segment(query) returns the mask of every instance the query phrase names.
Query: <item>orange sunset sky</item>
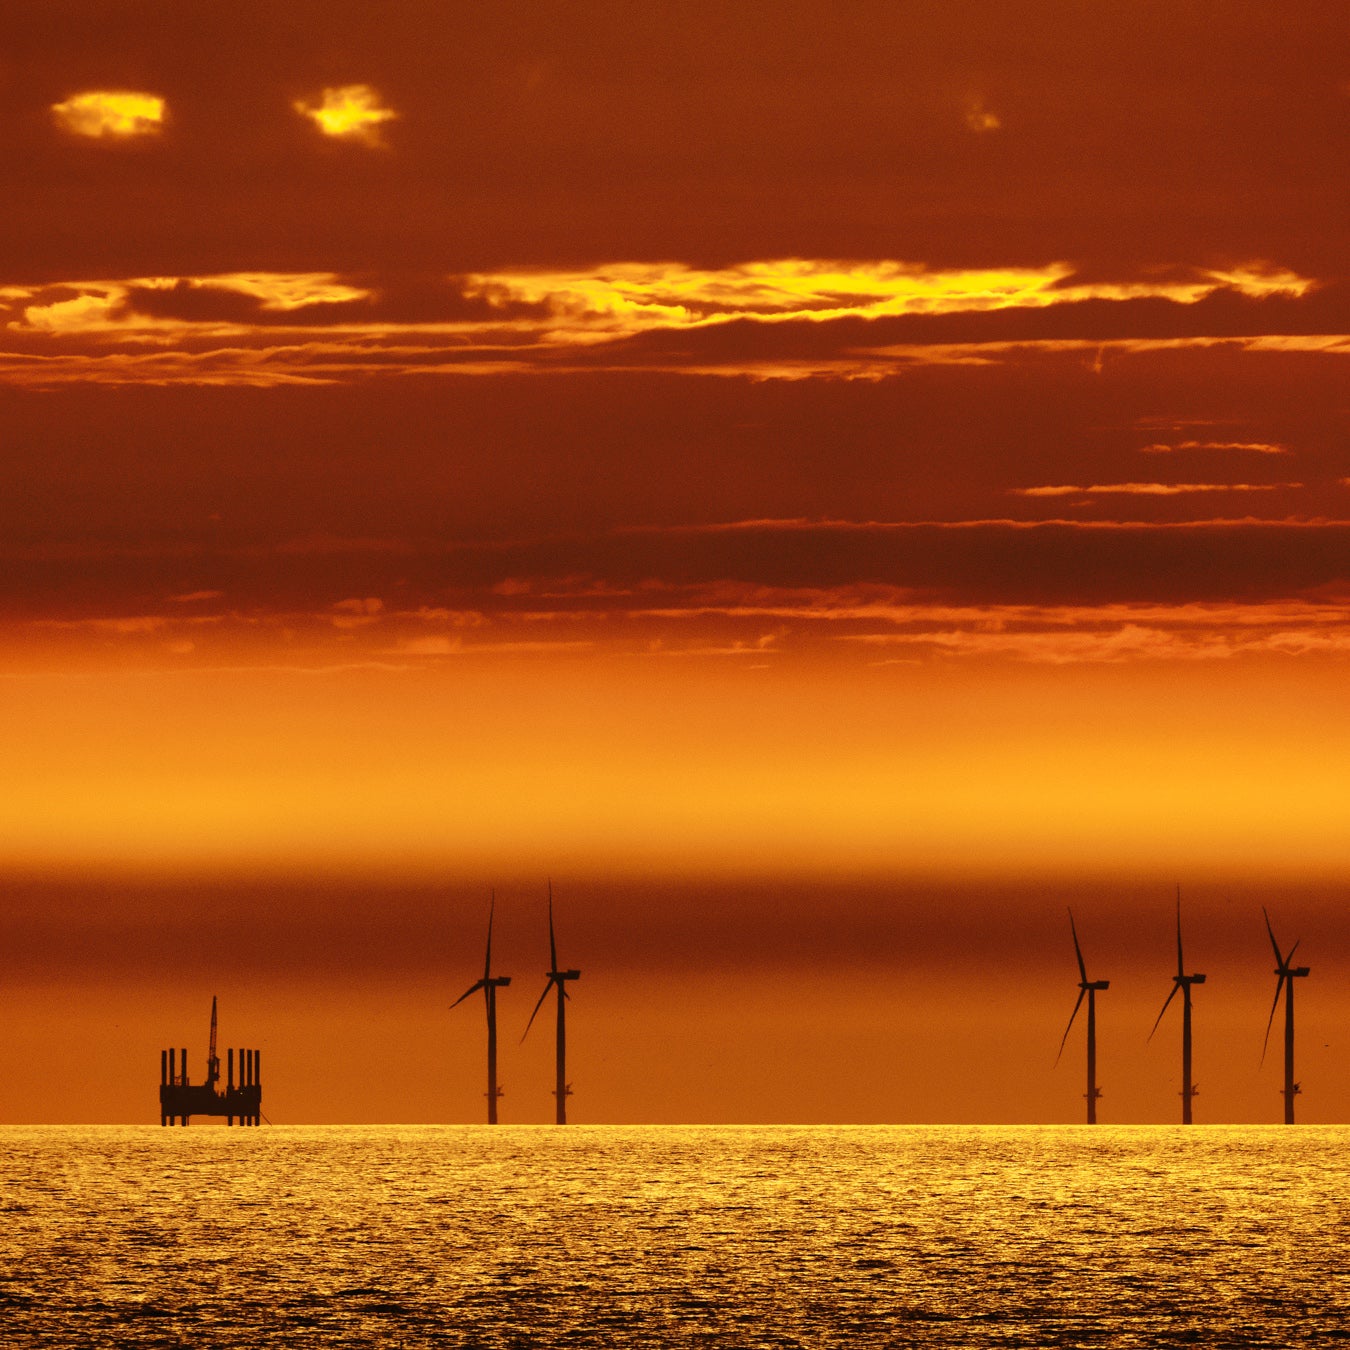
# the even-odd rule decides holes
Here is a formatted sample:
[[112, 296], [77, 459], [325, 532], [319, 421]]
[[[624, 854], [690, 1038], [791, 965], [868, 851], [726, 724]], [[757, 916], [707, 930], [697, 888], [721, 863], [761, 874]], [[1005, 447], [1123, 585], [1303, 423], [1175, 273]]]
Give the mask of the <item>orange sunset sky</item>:
[[1043, 1121], [1081, 1118], [1081, 1026], [1051, 1067], [1078, 984], [1065, 907], [1073, 904], [1099, 1003], [1103, 1121], [1177, 1119], [1179, 1018], [1145, 1041], [1173, 973], [1173, 891], [1182, 884], [1189, 963], [1210, 976], [1196, 995], [1197, 1120], [1278, 1120], [1278, 1056], [1259, 1057], [1274, 981], [1260, 906], [1313, 969], [1299, 990], [1300, 1119], [1337, 1122], [1350, 1114], [1350, 710], [1350, 305], [1344, 172], [1350, 157], [1350, 24], [1332, 0], [664, 3], [46, 0], [0, 12], [0, 1121], [152, 1121], [159, 1048], [186, 1044], [200, 1079], [211, 995], [222, 998], [222, 1044], [262, 1047], [268, 1116], [278, 1121], [476, 1121], [482, 1117], [482, 1011], [447, 1006], [479, 973], [489, 887], [497, 887], [505, 1121], [551, 1119], [549, 1036], [516, 1045], [546, 969], [545, 878], [554, 880], [561, 960], [584, 971], [568, 1009], [574, 1121]]

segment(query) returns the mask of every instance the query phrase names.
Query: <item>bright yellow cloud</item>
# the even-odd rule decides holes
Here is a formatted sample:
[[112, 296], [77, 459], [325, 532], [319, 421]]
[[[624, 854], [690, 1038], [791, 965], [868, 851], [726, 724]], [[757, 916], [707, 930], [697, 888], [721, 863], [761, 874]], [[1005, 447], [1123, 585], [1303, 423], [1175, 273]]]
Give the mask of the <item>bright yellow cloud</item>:
[[[199, 279], [198, 284], [214, 286], [257, 298], [267, 310], [285, 311], [323, 303], [336, 303], [366, 299], [372, 294], [368, 288], [353, 286], [341, 281], [331, 273], [224, 273]], [[168, 278], [146, 278], [128, 284], [168, 290], [178, 284], [180, 279]]]
[[262, 311], [285, 312], [313, 305], [360, 300], [371, 296], [368, 289], [349, 285], [329, 273], [225, 273], [197, 279], [149, 276], [116, 281], [70, 281], [65, 287], [80, 292], [77, 296], [41, 304], [22, 305], [23, 299], [39, 294], [42, 288], [0, 288], [0, 299], [18, 300], [22, 308], [22, 327], [49, 333], [104, 333], [130, 337], [138, 333], [153, 336], [195, 327], [208, 332], [244, 332], [248, 326], [231, 321], [186, 321], [153, 317], [132, 312], [127, 303], [132, 290], [170, 293], [184, 284], [201, 285], [259, 301]]
[[986, 311], [1015, 308], [1038, 309], [1080, 301], [1160, 298], [1192, 305], [1224, 286], [1248, 297], [1305, 293], [1313, 281], [1284, 270], [1255, 265], [1226, 272], [1205, 272], [1188, 281], [1074, 282], [1074, 266], [1056, 262], [1036, 268], [930, 269], [922, 265], [890, 260], [854, 261], [789, 258], [740, 263], [709, 271], [674, 262], [608, 263], [580, 271], [519, 270], [477, 275], [467, 279], [479, 290], [491, 288], [506, 299], [547, 304], [555, 311], [554, 336], [579, 341], [654, 328], [701, 326], [736, 319], [786, 321]]
[[92, 138], [111, 137], [127, 138], [155, 134], [161, 130], [164, 121], [166, 106], [164, 98], [142, 92], [120, 91], [86, 91], [52, 106], [51, 110], [59, 125], [69, 133]]
[[51, 333], [86, 332], [104, 329], [113, 323], [117, 300], [113, 291], [109, 288], [44, 305], [27, 306], [23, 311], [25, 324], [35, 330]]
[[294, 103], [295, 110], [315, 123], [324, 135], [358, 141], [371, 145], [381, 144], [381, 125], [399, 116], [394, 110], [383, 106], [376, 91], [366, 84], [356, 84], [323, 89], [321, 103], [315, 104], [299, 100]]

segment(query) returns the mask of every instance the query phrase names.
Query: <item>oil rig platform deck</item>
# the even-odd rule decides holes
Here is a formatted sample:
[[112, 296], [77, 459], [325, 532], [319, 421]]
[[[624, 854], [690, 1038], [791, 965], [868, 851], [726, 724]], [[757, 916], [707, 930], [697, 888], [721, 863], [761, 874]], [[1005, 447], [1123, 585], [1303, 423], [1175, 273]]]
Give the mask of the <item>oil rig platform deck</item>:
[[[258, 1126], [261, 1118], [260, 1052], [255, 1049], [228, 1049], [226, 1079], [223, 1090], [219, 1087], [221, 1063], [217, 1053], [217, 1001], [213, 996], [206, 1080], [199, 1084], [191, 1083], [188, 1076], [186, 1048], [162, 1050], [159, 1095], [161, 1125], [187, 1125], [192, 1115], [225, 1117], [227, 1125]], [[238, 1083], [236, 1079], [236, 1054], [238, 1058]]]

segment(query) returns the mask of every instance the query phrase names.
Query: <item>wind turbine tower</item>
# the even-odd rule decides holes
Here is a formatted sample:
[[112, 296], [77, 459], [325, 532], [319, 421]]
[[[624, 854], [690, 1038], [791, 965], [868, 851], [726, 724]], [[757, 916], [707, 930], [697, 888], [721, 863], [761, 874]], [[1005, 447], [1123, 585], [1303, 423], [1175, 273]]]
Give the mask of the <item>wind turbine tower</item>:
[[1186, 975], [1184, 967], [1181, 926], [1180, 893], [1178, 886], [1177, 899], [1177, 973], [1174, 977], [1173, 988], [1164, 1003], [1149, 1035], [1150, 1041], [1168, 1006], [1179, 990], [1183, 993], [1182, 1124], [1192, 1124], [1192, 1103], [1198, 1089], [1192, 1082], [1192, 985], [1205, 983], [1206, 975], [1196, 973]]
[[1080, 975], [1079, 994], [1064, 1034], [1056, 1061], [1057, 1065], [1062, 1054], [1070, 1030], [1085, 998], [1087, 999], [1087, 1123], [1094, 1126], [1097, 1122], [1096, 1104], [1101, 1092], [1096, 1080], [1096, 1025], [1095, 996], [1098, 991], [1106, 991], [1109, 987], [1109, 981], [1089, 981], [1071, 910], [1069, 914], [1074, 945]]
[[1299, 944], [1297, 940], [1286, 956], [1282, 955], [1267, 913], [1263, 906], [1263, 916], [1277, 962], [1277, 985], [1263, 1044], [1262, 1062], [1265, 1056], [1274, 1017], [1282, 990], [1286, 995], [1284, 1037], [1285, 1058], [1284, 1071], [1284, 1124], [1295, 1124], [1294, 1098], [1300, 1093], [1300, 1086], [1294, 1079], [1294, 979], [1309, 976], [1310, 968], [1290, 965]]
[[487, 1085], [488, 1123], [494, 1125], [498, 1123], [498, 1100], [502, 1093], [497, 1080], [497, 1044], [496, 993], [498, 988], [507, 986], [512, 982], [510, 977], [498, 976], [494, 977], [491, 972], [492, 931], [495, 912], [495, 891], [491, 896], [484, 976], [461, 995], [451, 1007], [455, 1007], [480, 989], [484, 992], [486, 1009], [488, 1042], [487, 1063]]
[[551, 885], [550, 880], [548, 894], [550, 956], [551, 966], [546, 975], [546, 985], [532, 1013], [522, 1038], [522, 1043], [550, 990], [556, 987], [557, 994], [556, 1043], [556, 1084], [554, 1092], [556, 1100], [556, 1124], [567, 1124], [566, 1101], [572, 1090], [566, 1079], [566, 1003], [569, 997], [565, 987], [567, 982], [580, 978], [581, 971], [575, 969], [563, 970], [558, 969], [553, 920]]

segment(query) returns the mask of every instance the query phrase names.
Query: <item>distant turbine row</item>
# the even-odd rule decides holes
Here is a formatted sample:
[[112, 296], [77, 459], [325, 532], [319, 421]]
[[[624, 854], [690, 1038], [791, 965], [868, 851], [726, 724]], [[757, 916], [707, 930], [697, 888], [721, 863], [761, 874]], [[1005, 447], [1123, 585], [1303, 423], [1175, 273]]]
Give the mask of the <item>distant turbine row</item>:
[[[572, 1089], [566, 1078], [566, 1019], [567, 983], [580, 978], [581, 971], [575, 969], [559, 970], [553, 919], [551, 881], [548, 888], [550, 968], [546, 973], [546, 983], [521, 1038], [523, 1042], [550, 990], [557, 990], [556, 1033], [556, 1124], [567, 1124], [566, 1101]], [[484, 991], [487, 1023], [487, 1121], [493, 1125], [498, 1123], [498, 1099], [504, 1094], [497, 1077], [497, 1045], [496, 990], [511, 983], [510, 976], [493, 976], [491, 970], [492, 931], [495, 914], [495, 891], [491, 895], [484, 975], [450, 1006], [455, 1007], [480, 989]]]
[[[1294, 979], [1309, 976], [1310, 967], [1292, 967], [1292, 958], [1300, 943], [1296, 941], [1286, 954], [1282, 953], [1265, 907], [1261, 910], [1275, 956], [1277, 984], [1262, 1048], [1263, 1063], [1281, 993], [1285, 994], [1284, 1052], [1284, 1124], [1295, 1124], [1294, 1100], [1301, 1090], [1294, 1078]], [[1192, 1104], [1198, 1090], [1192, 1079], [1192, 986], [1206, 982], [1205, 974], [1186, 973], [1183, 955], [1180, 892], [1178, 887], [1176, 922], [1177, 968], [1171, 989], [1147, 1038], [1151, 1040], [1174, 996], [1182, 992], [1182, 1124], [1192, 1124]], [[1089, 981], [1071, 909], [1070, 913], [1071, 932], [1080, 976], [1079, 993], [1059, 1048], [1058, 1062], [1083, 1001], [1087, 1000], [1087, 1124], [1097, 1123], [1096, 1103], [1102, 1094], [1096, 1078], [1097, 1059], [1095, 995], [1109, 988], [1109, 981]]]
[[[167, 123], [168, 103], [161, 95], [140, 91], [114, 90], [91, 90], [78, 93], [50, 108], [57, 125], [70, 134], [88, 138], [120, 140], [157, 135]], [[382, 104], [379, 94], [368, 85], [355, 84], [323, 89], [319, 101], [295, 100], [291, 106], [296, 113], [311, 120], [324, 135], [360, 142], [372, 147], [381, 144], [381, 125], [397, 118], [398, 113]]]

